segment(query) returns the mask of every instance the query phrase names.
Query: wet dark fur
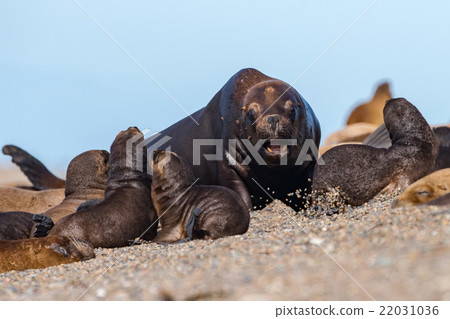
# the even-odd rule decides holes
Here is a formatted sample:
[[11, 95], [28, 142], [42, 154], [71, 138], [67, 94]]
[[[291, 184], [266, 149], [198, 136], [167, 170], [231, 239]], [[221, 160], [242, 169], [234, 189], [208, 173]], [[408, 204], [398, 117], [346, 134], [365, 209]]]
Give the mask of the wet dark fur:
[[[173, 243], [189, 237], [189, 239], [216, 239], [222, 237], [243, 234], [248, 230], [250, 219], [249, 210], [238, 194], [230, 189], [218, 186], [193, 185], [194, 177], [188, 164], [174, 153], [163, 151], [154, 151], [153, 156], [153, 169], [152, 198], [159, 217], [162, 229], [154, 240], [160, 242]], [[191, 236], [186, 228], [190, 218], [194, 218], [193, 230]], [[195, 210], [199, 211], [195, 216], [191, 216]], [[169, 156], [169, 161], [163, 164], [163, 162]]]
[[29, 238], [31, 230], [33, 223], [32, 219], [34, 214], [23, 212], [5, 212], [0, 214], [0, 240], [15, 240]]
[[4, 155], [10, 155], [12, 158], [12, 162], [19, 166], [22, 171], [27, 177], [33, 185], [33, 188], [37, 190], [42, 190], [60, 188], [65, 188], [65, 181], [59, 178], [54, 175], [38, 160], [28, 153], [22, 149], [14, 145], [5, 145], [2, 150]]
[[353, 205], [360, 205], [368, 201], [380, 192], [387, 193], [399, 187], [403, 188], [434, 170], [434, 165], [437, 154], [438, 142], [430, 127], [416, 107], [403, 98], [388, 100], [383, 112], [386, 127], [390, 134], [392, 146], [387, 149], [380, 149], [364, 145], [342, 145], [331, 149], [322, 156], [325, 165], [317, 165], [314, 172], [313, 191], [320, 194], [338, 188], [343, 192], [347, 203]]
[[[234, 75], [211, 100], [207, 106], [191, 115], [200, 125], [196, 124], [191, 118], [187, 117], [161, 132], [163, 136], [171, 136], [171, 140], [158, 148], [163, 149], [170, 145], [172, 150], [186, 160], [202, 185], [220, 185], [236, 191], [250, 208], [265, 206], [273, 200], [258, 185], [256, 181], [265, 188], [270, 187], [274, 198], [285, 201], [286, 195], [300, 189], [309, 191], [311, 186], [308, 180], [312, 177], [315, 161], [306, 162], [301, 165], [294, 165], [295, 160], [305, 139], [312, 139], [318, 148], [320, 140], [320, 126], [311, 108], [294, 88], [290, 88], [288, 84], [279, 80], [269, 77], [254, 69], [243, 69]], [[279, 155], [272, 156], [264, 149], [258, 150], [269, 165], [260, 166], [253, 159], [249, 165], [230, 165], [225, 154], [219, 154], [222, 158], [217, 161], [208, 161], [202, 155], [200, 165], [193, 165], [193, 139], [218, 139], [223, 141], [225, 153], [229, 152], [228, 144], [230, 139], [237, 139], [237, 162], [240, 163], [250, 154], [241, 141], [248, 138], [254, 143], [259, 138], [284, 138], [297, 139], [298, 145], [289, 148], [288, 165], [279, 166]], [[215, 146], [205, 146], [200, 149], [202, 154], [215, 154]], [[286, 203], [295, 208], [302, 207], [302, 200], [296, 199]], [[160, 139], [154, 139], [147, 144], [149, 148]], [[278, 124], [273, 122], [273, 116], [279, 116]]]
[[[110, 166], [105, 196], [105, 200], [97, 205], [90, 207], [61, 219], [48, 234], [53, 235], [72, 236], [83, 239], [90, 243], [95, 247], [118, 247], [128, 245], [129, 241], [142, 235], [142, 239], [151, 240], [156, 236], [157, 216], [150, 197], [150, 190], [151, 178], [147, 173], [131, 168], [127, 166], [126, 141], [134, 137], [139, 136], [137, 143], [143, 139], [142, 134], [137, 128], [133, 127], [118, 134], [111, 147]], [[134, 168], [138, 163], [136, 146], [133, 150], [132, 163]], [[144, 157], [146, 152], [142, 152]]]

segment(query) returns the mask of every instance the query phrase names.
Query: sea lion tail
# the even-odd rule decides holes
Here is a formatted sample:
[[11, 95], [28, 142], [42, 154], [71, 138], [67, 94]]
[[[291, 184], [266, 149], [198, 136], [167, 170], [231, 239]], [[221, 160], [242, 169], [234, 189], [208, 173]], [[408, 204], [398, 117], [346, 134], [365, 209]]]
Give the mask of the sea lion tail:
[[53, 228], [54, 224], [53, 220], [49, 217], [43, 214], [35, 214], [32, 219], [36, 224], [36, 229], [33, 233], [33, 237], [43, 237], [47, 236], [51, 229]]
[[5, 145], [2, 149], [3, 154], [12, 156], [12, 162], [16, 164], [27, 177], [33, 185], [36, 190], [42, 190], [60, 188], [65, 188], [65, 181], [60, 179], [51, 173], [41, 162], [31, 155], [22, 149], [14, 145]]

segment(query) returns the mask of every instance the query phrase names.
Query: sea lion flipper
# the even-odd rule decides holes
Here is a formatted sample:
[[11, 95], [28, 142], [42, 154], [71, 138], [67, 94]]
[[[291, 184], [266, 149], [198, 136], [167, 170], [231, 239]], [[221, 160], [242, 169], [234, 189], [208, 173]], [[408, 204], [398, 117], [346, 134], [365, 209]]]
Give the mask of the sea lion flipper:
[[200, 216], [201, 210], [198, 208], [194, 208], [190, 216], [186, 225], [186, 229], [188, 237], [186, 237], [190, 240], [194, 239], [193, 238], [194, 227], [198, 220], [199, 214]]
[[12, 162], [19, 166], [21, 170], [27, 177], [33, 185], [36, 190], [42, 190], [60, 188], [65, 188], [65, 181], [57, 177], [48, 170], [41, 162], [31, 155], [22, 149], [14, 145], [5, 145], [2, 150], [4, 155], [10, 155], [12, 158]]
[[384, 123], [381, 125], [364, 140], [362, 144], [378, 148], [388, 148], [393, 145], [388, 131]]
[[33, 233], [33, 237], [43, 237], [47, 236], [51, 229], [53, 228], [54, 224], [53, 220], [49, 217], [45, 215], [41, 214], [35, 214], [32, 219], [36, 224], [36, 229]]

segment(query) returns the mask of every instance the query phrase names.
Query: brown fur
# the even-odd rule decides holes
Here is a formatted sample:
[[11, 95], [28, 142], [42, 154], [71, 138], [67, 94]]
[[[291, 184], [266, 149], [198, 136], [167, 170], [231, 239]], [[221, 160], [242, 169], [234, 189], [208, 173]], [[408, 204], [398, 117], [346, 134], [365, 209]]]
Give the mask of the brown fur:
[[378, 87], [372, 98], [369, 102], [362, 104], [354, 108], [347, 121], [347, 125], [361, 122], [370, 123], [375, 125], [379, 125], [383, 123], [383, 109], [387, 100], [391, 99], [391, 94], [390, 90], [389, 83], [381, 83]]
[[403, 206], [414, 205], [425, 203], [433, 200], [450, 192], [450, 168], [438, 170], [418, 180], [406, 188], [402, 194], [395, 200], [392, 206], [395, 207]]
[[34, 214], [43, 213], [60, 204], [63, 200], [65, 196], [64, 193], [64, 189], [56, 189], [40, 191], [28, 190], [12, 187], [0, 187], [0, 212], [17, 211], [25, 211]]
[[94, 251], [91, 245], [75, 238], [70, 238], [58, 236], [43, 237], [45, 238], [16, 240], [0, 240], [0, 273], [15, 270], [20, 271], [28, 269], [34, 269], [43, 268], [80, 261], [86, 260], [94, 257]]
[[[156, 236], [157, 222], [157, 216], [150, 197], [150, 190], [151, 178], [145, 171], [146, 166], [144, 165], [144, 172], [136, 169], [139, 161], [143, 158], [137, 158], [137, 154], [143, 154], [146, 164], [145, 152], [138, 153], [137, 147], [133, 147], [133, 154], [127, 154], [127, 141], [136, 138], [135, 143], [139, 143], [143, 141], [142, 133], [136, 127], [131, 127], [127, 130], [120, 132], [111, 146], [110, 167], [104, 201], [95, 206], [79, 211], [60, 220], [50, 231], [50, 235], [74, 236], [90, 243], [95, 247], [119, 247], [128, 245], [130, 241], [140, 236], [144, 239], [151, 240]], [[132, 162], [127, 164], [127, 156], [131, 156]]]
[[194, 181], [193, 173], [185, 161], [174, 153], [163, 151], [154, 151], [152, 165], [153, 169], [152, 197], [161, 225], [161, 230], [153, 241], [171, 243], [179, 241], [188, 237], [186, 226], [194, 209], [199, 209], [200, 213], [196, 219], [193, 229], [192, 239], [216, 239], [221, 237], [241, 234], [245, 233], [248, 229], [250, 219], [249, 210], [239, 195], [230, 189], [218, 186], [192, 185]]

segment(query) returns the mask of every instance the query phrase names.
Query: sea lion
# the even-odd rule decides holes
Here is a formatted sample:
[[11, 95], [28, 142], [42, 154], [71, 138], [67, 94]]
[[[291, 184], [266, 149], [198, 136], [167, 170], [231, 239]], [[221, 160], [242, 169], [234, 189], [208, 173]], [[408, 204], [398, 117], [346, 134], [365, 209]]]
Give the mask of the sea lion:
[[28, 269], [34, 269], [43, 268], [80, 261], [82, 261], [95, 257], [93, 248], [90, 244], [75, 238], [49, 236], [44, 238], [15, 240], [0, 240], [0, 273], [13, 270], [20, 271]]
[[[441, 196], [436, 198], [436, 199], [430, 201], [420, 205], [421, 206], [445, 206], [449, 205], [450, 207], [450, 193], [448, 193], [446, 194]], [[450, 211], [447, 211], [448, 214]]]
[[57, 177], [53, 174], [38, 160], [28, 153], [22, 149], [14, 145], [6, 145], [2, 148], [3, 154], [12, 156], [12, 162], [19, 166], [22, 171], [27, 177], [33, 185], [34, 189], [39, 190], [65, 188], [65, 181]]
[[313, 185], [314, 196], [330, 191], [339, 190], [347, 203], [355, 206], [363, 204], [379, 193], [387, 194], [398, 188], [404, 188], [420, 178], [433, 171], [438, 148], [438, 141], [428, 124], [416, 107], [403, 98], [389, 100], [383, 110], [386, 127], [391, 136], [392, 146], [387, 149], [380, 149], [365, 145], [346, 145], [338, 146], [327, 151], [322, 157], [325, 165], [317, 165], [314, 172]]
[[407, 187], [394, 201], [392, 205], [393, 208], [401, 206], [416, 205], [431, 201], [450, 192], [450, 168], [438, 170], [416, 181]]
[[[434, 134], [438, 138], [439, 144], [438, 153], [436, 157], [434, 171], [446, 168], [450, 168], [450, 127], [447, 125], [438, 125], [431, 127]], [[378, 148], [389, 148], [392, 144], [390, 136], [384, 124], [383, 124], [375, 130], [372, 134], [368, 136], [366, 140], [365, 139], [362, 144], [372, 146]]]
[[0, 213], [0, 240], [12, 240], [25, 239], [30, 237], [30, 232], [33, 225], [33, 219], [34, 214], [23, 212], [6, 212], [4, 213]]
[[[172, 152], [162, 151], [154, 151], [152, 160], [153, 176], [151, 191], [152, 200], [160, 221], [161, 230], [153, 241], [160, 242], [173, 243], [187, 238], [192, 239], [216, 239], [222, 237], [243, 234], [248, 230], [250, 220], [249, 209], [238, 194], [229, 188], [218, 186], [192, 185], [194, 181], [194, 176], [188, 163], [176, 154]], [[188, 223], [193, 228], [189, 233]]]
[[360, 122], [362, 123], [356, 123], [348, 125], [342, 129], [329, 135], [325, 140], [322, 146], [329, 146], [342, 143], [362, 143], [372, 132], [376, 130], [378, 126], [374, 124]]
[[141, 236], [146, 240], [151, 240], [156, 236], [157, 224], [157, 216], [151, 200], [150, 192], [151, 178], [146, 172], [146, 165], [143, 166], [144, 171], [137, 171], [138, 163], [146, 163], [146, 156], [142, 143], [131, 150], [127, 146], [127, 142], [132, 140], [138, 143], [143, 141], [143, 134], [135, 127], [131, 127], [125, 131], [119, 133], [111, 146], [110, 165], [104, 200], [95, 206], [84, 209], [59, 220], [51, 230], [49, 235], [57, 236], [71, 236], [82, 239], [90, 243], [95, 247], [102, 247], [109, 248], [129, 245], [129, 241]]
[[29, 190], [13, 187], [3, 186], [5, 187], [0, 187], [0, 212], [17, 211], [25, 211], [30, 213], [37, 214], [45, 212], [61, 203], [65, 197], [64, 193], [64, 189], [56, 189], [39, 191]]
[[[207, 106], [162, 131], [160, 137], [154, 138], [147, 142], [148, 152], [158, 149], [162, 150], [168, 147], [188, 162], [195, 176], [201, 185], [218, 185], [232, 189], [240, 195], [249, 208], [262, 208], [276, 198], [295, 208], [303, 207], [303, 199], [286, 196], [298, 190], [310, 192], [312, 174], [315, 164], [315, 157], [298, 162], [302, 149], [308, 151], [308, 147], [318, 148], [320, 141], [320, 125], [311, 107], [294, 88], [284, 82], [267, 76], [257, 70], [248, 68], [237, 72], [210, 101]], [[280, 145], [279, 140], [292, 140], [294, 145]], [[270, 197], [261, 187], [270, 188]], [[256, 148], [254, 152], [250, 151], [249, 146]], [[202, 147], [194, 148], [200, 143], [204, 143]], [[171, 137], [169, 141], [163, 141], [167, 137]], [[209, 155], [209, 159], [204, 158]]]
[[109, 152], [102, 150], [93, 150], [84, 152], [77, 156], [70, 162], [67, 171], [67, 175], [65, 193], [65, 198], [59, 205], [43, 213], [52, 219], [55, 223], [62, 218], [75, 212], [80, 205], [87, 201], [95, 199], [103, 199], [108, 176], [109, 164]]
[[391, 95], [389, 83], [386, 82], [379, 84], [372, 98], [369, 102], [362, 104], [354, 108], [349, 117], [347, 121], [347, 125], [361, 122], [370, 123], [377, 125], [383, 124], [383, 109], [387, 100], [391, 99]]

